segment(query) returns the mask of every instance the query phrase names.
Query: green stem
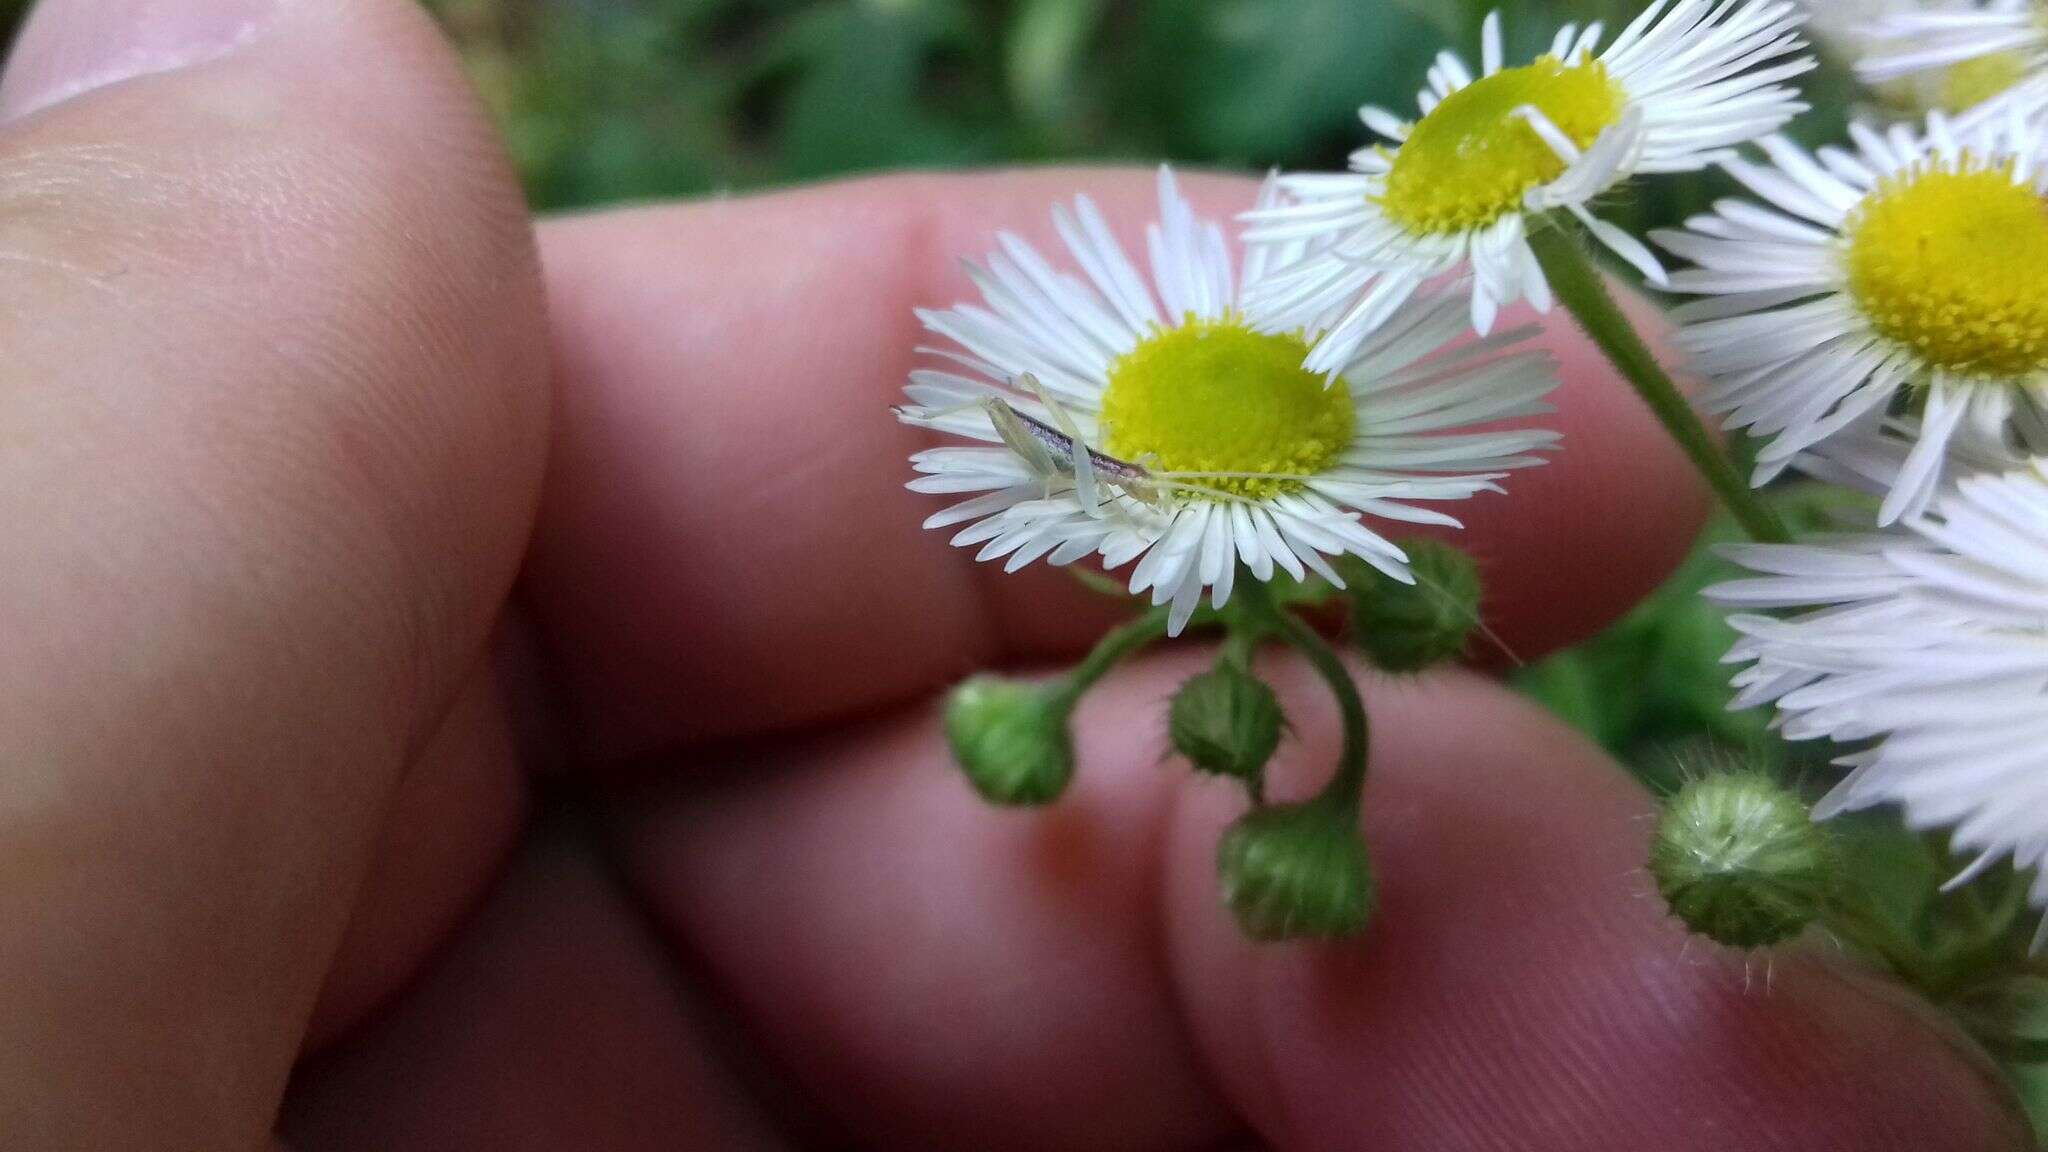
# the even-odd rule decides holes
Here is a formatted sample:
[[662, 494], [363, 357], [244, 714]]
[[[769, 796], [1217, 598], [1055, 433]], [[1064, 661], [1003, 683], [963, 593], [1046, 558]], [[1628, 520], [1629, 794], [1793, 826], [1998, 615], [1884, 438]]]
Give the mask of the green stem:
[[1907, 941], [1901, 941], [1896, 931], [1865, 911], [1832, 900], [1822, 911], [1821, 924], [1840, 939], [1869, 954], [1890, 968], [1899, 979], [1931, 998], [1938, 998], [1947, 993], [1952, 982], [1951, 976]]
[[1109, 671], [1123, 660], [1166, 634], [1170, 607], [1159, 605], [1107, 633], [1083, 659], [1071, 669], [1054, 693], [1055, 700], [1070, 708]]
[[1533, 227], [1528, 239], [1552, 291], [1615, 368], [1629, 381], [1747, 533], [1755, 540], [1778, 543], [1792, 539], [1784, 524], [1748, 485], [1620, 309], [1578, 235], [1561, 223]]
[[[1260, 605], [1254, 612], [1237, 611], [1226, 616], [1227, 630], [1219, 650], [1216, 666], [1219, 670], [1228, 668], [1247, 676], [1252, 676], [1252, 663], [1257, 646], [1271, 630], [1269, 619], [1273, 608], [1270, 597], [1254, 593], [1252, 600]], [[1263, 807], [1266, 802], [1263, 772], [1253, 774], [1244, 781], [1250, 801], [1254, 807]]]
[[1119, 602], [1131, 602], [1131, 594], [1122, 582], [1111, 578], [1102, 572], [1079, 565], [1071, 565], [1062, 569], [1083, 587]]
[[1219, 664], [1227, 665], [1241, 672], [1249, 673], [1254, 651], [1264, 632], [1263, 626], [1237, 622], [1230, 627], [1221, 646], [1218, 659]]
[[1247, 580], [1249, 602], [1260, 607], [1262, 617], [1291, 646], [1303, 655], [1331, 690], [1340, 708], [1342, 739], [1336, 773], [1317, 799], [1342, 806], [1355, 814], [1360, 803], [1368, 766], [1369, 730], [1367, 717], [1357, 686], [1338, 654], [1317, 632], [1295, 614], [1276, 605], [1264, 583]]

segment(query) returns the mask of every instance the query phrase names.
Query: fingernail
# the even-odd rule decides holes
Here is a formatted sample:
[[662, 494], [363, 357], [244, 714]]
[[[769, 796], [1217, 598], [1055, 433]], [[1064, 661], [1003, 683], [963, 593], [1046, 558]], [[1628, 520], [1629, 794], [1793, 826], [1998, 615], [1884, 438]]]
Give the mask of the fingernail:
[[12, 119], [106, 86], [141, 76], [178, 69], [226, 55], [258, 36], [284, 0], [43, 0], [31, 14], [0, 80], [0, 119]]

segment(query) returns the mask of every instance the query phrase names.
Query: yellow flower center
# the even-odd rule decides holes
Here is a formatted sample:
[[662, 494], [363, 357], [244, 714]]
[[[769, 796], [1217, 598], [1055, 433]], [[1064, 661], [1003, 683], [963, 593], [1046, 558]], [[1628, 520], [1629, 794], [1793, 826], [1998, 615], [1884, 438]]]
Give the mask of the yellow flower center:
[[1526, 193], [1561, 176], [1566, 165], [1516, 110], [1533, 105], [1581, 150], [1591, 145], [1603, 130], [1619, 121], [1627, 97], [1597, 60], [1570, 66], [1547, 55], [1528, 66], [1503, 70], [1453, 93], [1417, 123], [1396, 151], [1381, 204], [1388, 217], [1413, 234], [1453, 233], [1483, 226], [1521, 209]]
[[[1316, 474], [1332, 464], [1349, 446], [1355, 420], [1349, 389], [1341, 378], [1331, 382], [1300, 367], [1309, 348], [1300, 336], [1255, 333], [1236, 320], [1201, 321], [1189, 318], [1182, 327], [1157, 330], [1112, 365], [1101, 407], [1105, 451], [1160, 472], [1249, 473], [1265, 477]], [[1299, 481], [1251, 476], [1188, 479], [1189, 484], [1257, 499], [1299, 489]]]
[[2011, 165], [1977, 168], [1966, 159], [1959, 170], [1922, 170], [1888, 180], [1867, 198], [1847, 223], [1846, 267], [1851, 295], [1880, 334], [1913, 349], [1929, 363], [1960, 373], [2014, 375], [2048, 369], [2048, 205], [2030, 188], [2014, 183]]
[[2026, 57], [2017, 52], [2007, 51], [1989, 54], [1965, 60], [1950, 66], [1941, 73], [1938, 101], [1941, 110], [1953, 113], [1965, 111], [2010, 89], [2024, 78], [2027, 66]]

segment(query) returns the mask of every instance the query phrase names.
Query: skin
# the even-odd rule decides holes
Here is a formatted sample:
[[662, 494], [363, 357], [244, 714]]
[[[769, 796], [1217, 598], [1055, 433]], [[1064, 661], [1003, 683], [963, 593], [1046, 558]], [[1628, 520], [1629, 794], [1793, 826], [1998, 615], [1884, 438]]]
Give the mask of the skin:
[[[1475, 672], [1370, 686], [1377, 752], [1366, 817], [1384, 897], [1373, 932], [1350, 948], [1254, 947], [1216, 907], [1211, 851], [1236, 802], [1161, 759], [1160, 703], [1206, 657], [1187, 645], [1132, 663], [1082, 708], [1076, 789], [1046, 814], [991, 813], [951, 773], [935, 732], [935, 694], [970, 669], [1070, 659], [1116, 612], [1044, 570], [1005, 579], [915, 527], [933, 503], [900, 490], [920, 434], [887, 418], [917, 340], [910, 310], [969, 290], [953, 262], [1006, 226], [1047, 244], [1049, 200], [1087, 187], [1130, 239], [1148, 207], [1149, 174], [1109, 170], [897, 178], [529, 226], [502, 153], [432, 26], [398, 0], [268, 4], [230, 50], [192, 51], [186, 26], [221, 16], [226, 0], [51, 0], [38, 11], [0, 88], [0, 525], [0, 1145], [29, 1148], [560, 1149], [1983, 1149], [2023, 1144], [1996, 1082], [1907, 998], [1818, 945], [1773, 957], [1767, 990], [1740, 958], [1685, 946], [1639, 873], [1649, 801], [1593, 748]], [[1492, 624], [1526, 657], [1586, 635], [1637, 599], [1683, 554], [1703, 498], [1637, 405], [1559, 325], [1565, 453], [1470, 511], [1460, 542], [1484, 561]], [[1334, 753], [1332, 706], [1297, 665], [1266, 661], [1297, 729], [1276, 770], [1282, 795], [1309, 788]], [[1210, 212], [1249, 203], [1244, 180], [1192, 181]]]

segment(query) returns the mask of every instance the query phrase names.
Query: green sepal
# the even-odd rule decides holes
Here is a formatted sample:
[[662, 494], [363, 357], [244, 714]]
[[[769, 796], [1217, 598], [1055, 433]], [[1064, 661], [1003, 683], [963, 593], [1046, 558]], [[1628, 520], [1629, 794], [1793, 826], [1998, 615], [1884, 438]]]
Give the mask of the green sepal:
[[1736, 949], [1766, 948], [1794, 937], [1820, 914], [1837, 877], [1837, 855], [1826, 832], [1814, 823], [1807, 805], [1789, 789], [1761, 771], [1727, 771], [1688, 781], [1666, 806], [1651, 845], [1649, 868], [1672, 914], [1696, 933]]
[[985, 675], [969, 679], [954, 690], [946, 702], [942, 726], [955, 758], [978, 793], [992, 803], [1005, 806], [1035, 806], [1052, 802], [1064, 791], [1073, 776], [1074, 756], [1068, 724], [1071, 702], [1052, 688]]
[[1239, 819], [1224, 834], [1218, 847], [1218, 866], [1224, 902], [1248, 936], [1262, 941], [1347, 938], [1365, 929], [1376, 903], [1376, 889], [1368, 854], [1353, 811], [1347, 804], [1321, 798], [1304, 803], [1256, 808]]
[[1355, 559], [1341, 570], [1348, 584], [1353, 640], [1380, 670], [1397, 673], [1416, 672], [1459, 657], [1478, 622], [1482, 587], [1476, 562], [1458, 549], [1437, 541], [1423, 539], [1403, 542], [1415, 583], [1403, 583]]
[[1229, 662], [1225, 662], [1184, 682], [1173, 698], [1169, 710], [1169, 734], [1174, 748], [1200, 772], [1242, 780], [1255, 798], [1262, 796], [1265, 768], [1278, 745], [1284, 723], [1283, 711], [1273, 690], [1260, 679]]

